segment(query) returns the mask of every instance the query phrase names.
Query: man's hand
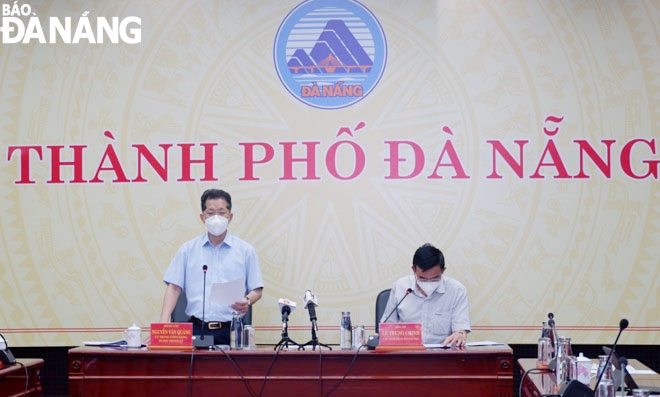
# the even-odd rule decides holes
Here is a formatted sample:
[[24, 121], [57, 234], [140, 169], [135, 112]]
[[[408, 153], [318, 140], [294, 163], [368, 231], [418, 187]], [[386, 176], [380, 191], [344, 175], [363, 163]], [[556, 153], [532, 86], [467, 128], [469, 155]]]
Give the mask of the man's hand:
[[464, 348], [467, 340], [467, 331], [463, 330], [459, 330], [454, 332], [445, 339], [442, 343], [447, 346], [455, 346], [459, 348]]
[[231, 306], [232, 309], [239, 313], [246, 313], [250, 305], [250, 304], [249, 300], [244, 298], [243, 300], [234, 302]]

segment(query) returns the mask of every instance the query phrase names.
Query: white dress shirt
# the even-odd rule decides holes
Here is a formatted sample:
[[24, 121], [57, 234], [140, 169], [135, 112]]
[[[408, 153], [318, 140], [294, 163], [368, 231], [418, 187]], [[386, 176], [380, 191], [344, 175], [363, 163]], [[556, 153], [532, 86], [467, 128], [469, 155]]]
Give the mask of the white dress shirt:
[[415, 275], [411, 275], [399, 279], [394, 284], [390, 293], [389, 299], [380, 321], [383, 322], [405, 295], [410, 287], [413, 291], [410, 296], [406, 297], [386, 322], [391, 323], [421, 323], [423, 344], [438, 344], [443, 342], [447, 336], [458, 330], [464, 330], [470, 333], [469, 304], [466, 288], [456, 280], [443, 275], [437, 289], [427, 297], [421, 294], [416, 285]]

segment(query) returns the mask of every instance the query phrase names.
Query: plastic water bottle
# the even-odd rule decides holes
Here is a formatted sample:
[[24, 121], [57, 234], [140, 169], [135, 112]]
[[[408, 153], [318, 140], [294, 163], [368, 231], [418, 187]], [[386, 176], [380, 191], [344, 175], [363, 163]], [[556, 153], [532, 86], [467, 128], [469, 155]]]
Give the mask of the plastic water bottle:
[[599, 375], [601, 377], [600, 382], [597, 387], [595, 391], [595, 397], [615, 397], [615, 388], [613, 376], [611, 367], [612, 367], [611, 363], [608, 360], [608, 355], [599, 355], [599, 365], [597, 373], [597, 380]]
[[340, 350], [350, 350], [352, 347], [352, 327], [351, 323], [350, 312], [342, 312], [342, 317], [340, 327]]
[[558, 386], [569, 380], [570, 356], [572, 350], [570, 346], [570, 338], [566, 337], [558, 337], [557, 351], [556, 358], [556, 367], [555, 371], [556, 375], [556, 382]]
[[541, 337], [547, 337], [550, 341], [550, 359], [554, 358], [556, 353], [556, 348], [555, 350], [556, 345], [555, 336], [553, 331], [551, 327], [548, 323], [544, 321], [542, 324], [542, 333]]
[[243, 320], [242, 315], [234, 311], [231, 325], [230, 338], [230, 348], [233, 350], [241, 350], [243, 347], [242, 341], [243, 335]]

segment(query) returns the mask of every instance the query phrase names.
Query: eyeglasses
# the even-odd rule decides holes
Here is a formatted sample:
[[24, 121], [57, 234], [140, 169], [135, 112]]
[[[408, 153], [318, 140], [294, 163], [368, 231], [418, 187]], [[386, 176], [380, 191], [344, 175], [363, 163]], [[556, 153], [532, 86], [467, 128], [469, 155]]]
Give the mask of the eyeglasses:
[[204, 218], [209, 218], [213, 216], [218, 215], [224, 217], [226, 217], [228, 213], [228, 211], [220, 210], [222, 211], [216, 212], [218, 213], [211, 211], [205, 211], [204, 214]]
[[417, 280], [421, 282], [437, 282], [441, 280], [441, 275], [436, 276], [431, 278], [428, 278], [420, 276], [417, 276]]

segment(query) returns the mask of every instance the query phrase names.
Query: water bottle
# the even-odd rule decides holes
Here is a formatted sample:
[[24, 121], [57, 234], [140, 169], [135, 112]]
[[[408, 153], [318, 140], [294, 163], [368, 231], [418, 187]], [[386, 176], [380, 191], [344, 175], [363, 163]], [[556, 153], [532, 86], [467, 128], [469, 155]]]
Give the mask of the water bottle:
[[569, 376], [570, 360], [569, 355], [571, 350], [570, 343], [570, 338], [564, 337], [558, 337], [557, 351], [556, 358], [556, 381], [557, 385], [563, 384], [569, 380]]
[[242, 341], [243, 335], [243, 320], [242, 315], [236, 312], [233, 312], [233, 316], [231, 325], [230, 338], [230, 349], [235, 350], [241, 350], [243, 347]]
[[601, 375], [600, 382], [595, 391], [594, 397], [615, 397], [615, 388], [613, 376], [612, 371], [612, 365], [608, 361], [608, 355], [599, 355], [599, 363], [596, 380]]
[[350, 312], [342, 312], [342, 316], [340, 328], [340, 350], [350, 350], [352, 347], [352, 327], [351, 323]]
[[544, 321], [542, 324], [542, 330], [540, 338], [538, 339], [537, 352], [537, 360], [536, 367], [538, 368], [547, 369], [551, 360], [553, 356], [553, 349], [551, 339], [550, 340], [551, 331], [547, 322]]
[[551, 360], [552, 355], [551, 351], [552, 349], [550, 339], [547, 337], [540, 337], [538, 341], [537, 360], [536, 368], [547, 369]]

